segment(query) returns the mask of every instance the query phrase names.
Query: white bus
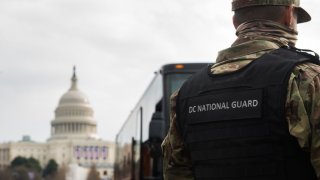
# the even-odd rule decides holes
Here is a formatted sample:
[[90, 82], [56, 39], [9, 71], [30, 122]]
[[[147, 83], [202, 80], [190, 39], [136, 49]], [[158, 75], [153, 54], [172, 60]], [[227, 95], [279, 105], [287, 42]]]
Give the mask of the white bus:
[[114, 172], [114, 180], [162, 180], [162, 157], [160, 145], [169, 127], [170, 95], [175, 91], [180, 88], [184, 81], [190, 77], [194, 73], [209, 65], [206, 63], [188, 63], [186, 64], [169, 64], [165, 65], [159, 70], [139, 101], [132, 111], [120, 130], [117, 135], [116, 140], [116, 154]]

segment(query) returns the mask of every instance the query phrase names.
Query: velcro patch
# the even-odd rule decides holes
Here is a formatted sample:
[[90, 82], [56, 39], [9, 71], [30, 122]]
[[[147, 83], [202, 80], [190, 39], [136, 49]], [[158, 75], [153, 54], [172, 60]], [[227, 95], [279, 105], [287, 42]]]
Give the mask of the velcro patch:
[[212, 121], [233, 120], [237, 119], [260, 118], [262, 115], [262, 89], [254, 89], [252, 90], [238, 90], [229, 92], [217, 93], [212, 92], [212, 93], [192, 98], [187, 101], [187, 110], [186, 114], [190, 119], [189, 123], [198, 123]]

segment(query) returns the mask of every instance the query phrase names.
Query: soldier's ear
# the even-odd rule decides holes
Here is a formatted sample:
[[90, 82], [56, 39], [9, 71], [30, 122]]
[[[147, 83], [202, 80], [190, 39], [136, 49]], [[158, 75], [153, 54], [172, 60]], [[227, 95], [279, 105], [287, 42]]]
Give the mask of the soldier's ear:
[[236, 30], [237, 28], [239, 25], [239, 24], [236, 17], [235, 16], [234, 14], [233, 17], [233, 24]]
[[292, 4], [290, 7], [289, 5], [286, 9], [282, 20], [283, 24], [290, 28], [294, 27], [296, 24], [297, 20], [296, 19], [295, 12], [295, 8]]

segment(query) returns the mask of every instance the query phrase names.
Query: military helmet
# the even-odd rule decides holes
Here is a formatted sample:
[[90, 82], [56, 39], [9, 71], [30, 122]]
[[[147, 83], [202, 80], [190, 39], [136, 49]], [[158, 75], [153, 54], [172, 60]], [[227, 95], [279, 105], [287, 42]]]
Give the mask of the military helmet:
[[283, 6], [288, 6], [293, 5], [298, 11], [297, 10], [298, 16], [298, 23], [300, 23], [307, 22], [311, 20], [311, 16], [302, 8], [300, 6], [300, 0], [233, 0], [232, 3], [232, 10], [235, 11], [235, 10], [251, 6], [262, 6], [266, 5]]

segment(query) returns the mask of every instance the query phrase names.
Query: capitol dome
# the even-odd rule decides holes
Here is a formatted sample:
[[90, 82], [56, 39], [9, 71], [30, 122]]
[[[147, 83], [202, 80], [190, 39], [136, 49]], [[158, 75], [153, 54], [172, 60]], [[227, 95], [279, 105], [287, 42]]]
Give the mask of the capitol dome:
[[64, 104], [73, 103], [89, 104], [88, 98], [87, 98], [85, 94], [80, 91], [76, 90], [69, 90], [71, 91], [66, 92], [61, 98], [59, 102], [60, 105]]
[[69, 90], [60, 98], [58, 106], [55, 111], [55, 119], [51, 121], [51, 138], [48, 140], [58, 139], [91, 138], [97, 138], [97, 134], [96, 130], [97, 124], [93, 116], [94, 113], [92, 108], [86, 95], [79, 90], [77, 86], [77, 78], [75, 68], [74, 69], [73, 75], [71, 79], [71, 86]]

